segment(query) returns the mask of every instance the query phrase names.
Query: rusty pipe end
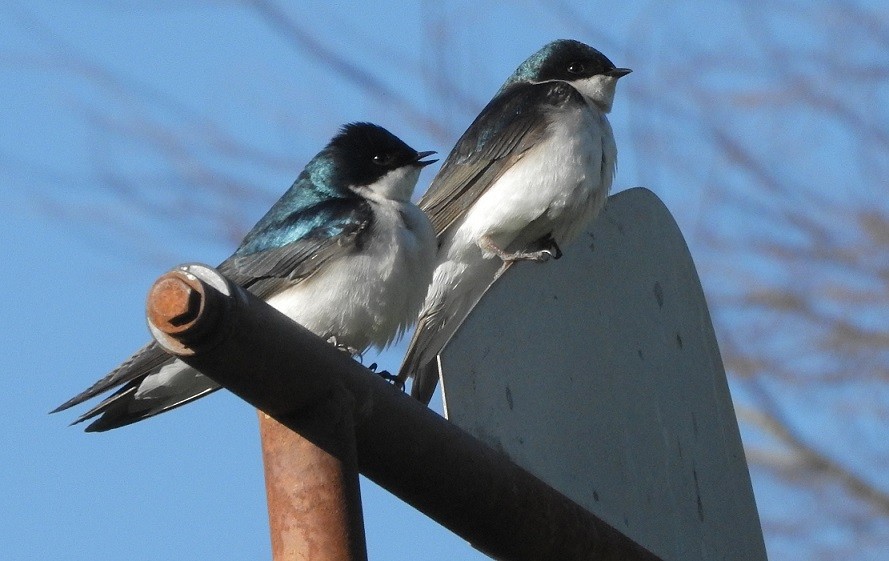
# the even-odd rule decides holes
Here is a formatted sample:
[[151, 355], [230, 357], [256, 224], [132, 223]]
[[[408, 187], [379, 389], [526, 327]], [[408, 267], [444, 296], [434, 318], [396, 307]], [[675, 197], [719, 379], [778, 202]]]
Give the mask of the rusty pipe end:
[[206, 345], [221, 336], [224, 319], [228, 314], [230, 292], [224, 278], [218, 272], [204, 265], [192, 264], [175, 269], [158, 278], [149, 291], [146, 306], [146, 316], [150, 330], [160, 345], [171, 354], [185, 356], [194, 354], [196, 347]]
[[194, 327], [203, 310], [205, 299], [204, 289], [199, 280], [180, 271], [172, 271], [159, 278], [150, 289], [147, 304], [147, 316], [149, 322], [165, 333], [172, 335], [185, 332]]

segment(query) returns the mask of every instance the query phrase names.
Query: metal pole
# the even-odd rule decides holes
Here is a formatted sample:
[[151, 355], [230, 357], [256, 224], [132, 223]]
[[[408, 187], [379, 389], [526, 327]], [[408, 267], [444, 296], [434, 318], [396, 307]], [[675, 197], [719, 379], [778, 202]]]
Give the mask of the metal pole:
[[[356, 454], [352, 398], [339, 384], [314, 403], [285, 418], [289, 428], [262, 411], [258, 412], [265, 476], [273, 561], [367, 561]], [[217, 278], [213, 286], [224, 291], [207, 290], [197, 278], [186, 274], [166, 275], [154, 285], [147, 308], [150, 326], [161, 326], [166, 333], [181, 336], [182, 342], [165, 341], [181, 353], [191, 354], [184, 342], [200, 341], [207, 332], [190, 324], [203, 314], [215, 322], [230, 310], [223, 295], [228, 293], [226, 283]]]
[[[325, 410], [319, 414], [310, 409], [287, 419], [288, 425], [300, 427], [300, 432], [296, 432], [264, 413], [258, 411], [264, 464], [273, 561], [367, 561], [351, 409], [344, 392], [321, 403]], [[327, 442], [323, 448], [300, 434], [311, 434], [315, 440]]]
[[[632, 560], [659, 561], [658, 557], [521, 468], [418, 403], [246, 291], [227, 282], [221, 275], [206, 266], [192, 265], [162, 276], [149, 295], [149, 324], [161, 346], [295, 431], [302, 428], [291, 420], [293, 415], [311, 406], [341, 384], [353, 398], [358, 466], [362, 473], [491, 556], [502, 560]], [[182, 283], [182, 297], [164, 299], [165, 288], [172, 279]]]

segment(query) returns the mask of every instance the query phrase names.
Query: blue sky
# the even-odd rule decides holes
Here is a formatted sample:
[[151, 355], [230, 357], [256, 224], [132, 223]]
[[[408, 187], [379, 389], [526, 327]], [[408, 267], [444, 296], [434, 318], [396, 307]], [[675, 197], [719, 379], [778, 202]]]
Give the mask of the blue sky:
[[[0, 286], [5, 293], [2, 368], [6, 374], [0, 401], [6, 413], [0, 440], [5, 460], [0, 466], [0, 502], [6, 507], [0, 548], [9, 559], [237, 559], [270, 557], [255, 411], [224, 392], [145, 423], [95, 436], [65, 426], [72, 416], [45, 413], [104, 374], [147, 340], [143, 307], [147, 289], [158, 275], [182, 261], [219, 262], [233, 250], [239, 237], [290, 184], [304, 164], [345, 121], [368, 120], [385, 125], [417, 149], [447, 152], [461, 131], [519, 62], [546, 42], [565, 36], [586, 41], [636, 72], [621, 82], [612, 118], [621, 156], [615, 191], [642, 183], [657, 192], [674, 212], [694, 251], [703, 224], [713, 225], [712, 200], [700, 177], [743, 183], [744, 174], [726, 169], [702, 146], [697, 164], [680, 173], [644, 160], [642, 147], [659, 139], [648, 132], [668, 130], [675, 144], [698, 143], [701, 131], [687, 116], [700, 99], [673, 100], [666, 92], [680, 76], [662, 73], [697, 40], [717, 51], [759, 48], [731, 2], [677, 4], [668, 10], [653, 3], [518, 3], [511, 7], [482, 2], [379, 2], [338, 12], [322, 1], [303, 3], [285, 12], [314, 36], [297, 41], [256, 10], [236, 2], [161, 2], [148, 9], [136, 2], [67, 4], [47, 1], [3, 4], [0, 12], [0, 204], [9, 218], [0, 222], [5, 270]], [[484, 559], [466, 544], [370, 483], [362, 487], [370, 558]], [[767, 474], [753, 476], [759, 504], [778, 520], [800, 506], [814, 508]], [[762, 73], [709, 72], [704, 78], [714, 91], [750, 92], [777, 76], [775, 60], [764, 56]], [[781, 558], [807, 541], [843, 544], [858, 535], [837, 525], [797, 540], [766, 533], [771, 557]], [[795, 49], [824, 40], [811, 32], [812, 22], [788, 19], [784, 38]], [[791, 415], [817, 427], [831, 426], [830, 410], [823, 419], [806, 402], [789, 404]], [[730, 212], [715, 216], [719, 232], [740, 232], [754, 223]], [[754, 114], [737, 116], [738, 126], [760, 131], [775, 124]], [[841, 174], [827, 163], [790, 176], [803, 183], [807, 175]], [[380, 357], [381, 367], [396, 370], [403, 348], [399, 346]], [[850, 198], [872, 205], [881, 191], [865, 185]], [[654, 114], [644, 101], [662, 94], [670, 110]], [[757, 263], [743, 263], [761, 276], [784, 274]], [[873, 424], [862, 439], [877, 447]], [[426, 187], [436, 168], [425, 172], [417, 189]], [[887, 316], [871, 309], [869, 321], [878, 324]], [[455, 89], [447, 93], [438, 77], [446, 76]], [[826, 446], [843, 446], [841, 433]], [[878, 483], [886, 483], [885, 474], [870, 473]], [[713, 274], [702, 268], [705, 289]], [[760, 132], [765, 144], [780, 138]], [[334, 58], [355, 65], [336, 68]], [[877, 515], [870, 523], [886, 527]]]

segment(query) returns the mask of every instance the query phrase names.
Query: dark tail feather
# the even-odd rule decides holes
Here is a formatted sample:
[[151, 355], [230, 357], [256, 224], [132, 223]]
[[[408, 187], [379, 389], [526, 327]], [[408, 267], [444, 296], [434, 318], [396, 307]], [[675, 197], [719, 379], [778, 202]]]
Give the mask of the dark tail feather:
[[411, 389], [411, 396], [423, 403], [428, 405], [434, 393], [439, 380], [439, 366], [437, 358], [419, 367], [415, 370], [413, 383]]
[[144, 375], [168, 362], [172, 362], [172, 357], [161, 349], [156, 343], [152, 342], [144, 347], [106, 376], [95, 383], [87, 389], [59, 406], [50, 412], [50, 414], [59, 412], [84, 402], [114, 387], [131, 381]]
[[[427, 311], [421, 314], [396, 378], [397, 381], [403, 388], [409, 378], [420, 375], [419, 373], [430, 366], [419, 363], [423, 360], [422, 356], [429, 347], [433, 338], [443, 327], [439, 322], [440, 314], [433, 311]], [[432, 381], [432, 389], [433, 393], [438, 374], [436, 366]], [[417, 388], [417, 381], [415, 377], [413, 387]], [[427, 404], [431, 397], [431, 391], [430, 396], [423, 402]], [[433, 359], [432, 363], [437, 363], [437, 360]], [[412, 390], [412, 395], [416, 397]]]
[[122, 405], [126, 405], [133, 401], [133, 395], [137, 389], [140, 380], [135, 383], [131, 382], [114, 393], [108, 396], [99, 403], [72, 421], [71, 426], [93, 418], [110, 410], [119, 409]]
[[101, 414], [101, 416], [86, 427], [85, 432], [101, 432], [125, 426], [143, 420], [179, 407], [218, 390], [219, 386], [208, 388], [196, 394], [174, 401], [167, 401], [160, 403], [142, 403], [134, 398], [137, 384], [130, 388], [125, 388], [107, 399], [97, 406], [77, 419], [73, 424], [84, 421]]

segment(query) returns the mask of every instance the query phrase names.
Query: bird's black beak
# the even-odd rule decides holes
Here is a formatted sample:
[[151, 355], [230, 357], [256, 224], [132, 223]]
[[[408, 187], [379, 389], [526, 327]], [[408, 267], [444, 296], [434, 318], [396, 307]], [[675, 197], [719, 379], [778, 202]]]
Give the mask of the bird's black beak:
[[421, 167], [427, 166], [438, 161], [437, 159], [430, 160], [424, 161], [420, 161], [424, 158], [437, 153], [434, 151], [424, 151], [422, 152], [418, 152], [416, 157], [415, 164]]
[[605, 72], [605, 75], [612, 77], [619, 78], [624, 76], [632, 72], [632, 70], [628, 68], [615, 68]]

